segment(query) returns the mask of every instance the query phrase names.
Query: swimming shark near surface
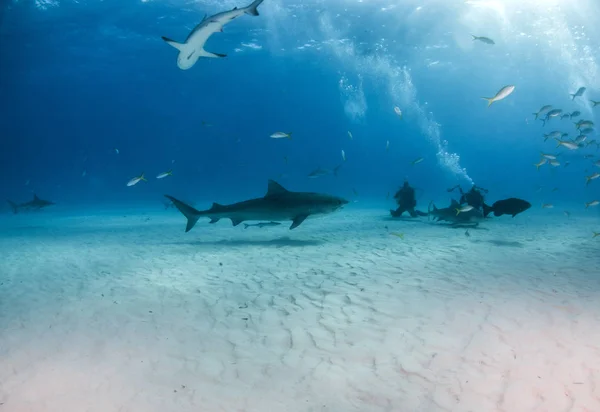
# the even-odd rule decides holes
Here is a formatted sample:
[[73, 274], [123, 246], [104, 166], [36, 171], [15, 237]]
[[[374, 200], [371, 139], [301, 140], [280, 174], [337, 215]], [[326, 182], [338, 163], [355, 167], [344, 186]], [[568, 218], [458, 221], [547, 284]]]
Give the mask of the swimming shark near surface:
[[213, 53], [205, 50], [204, 46], [209, 37], [216, 32], [222, 32], [224, 25], [245, 14], [256, 16], [260, 15], [257, 8], [264, 0], [256, 0], [246, 7], [240, 8], [236, 7], [229, 11], [221, 12], [209, 17], [205, 16], [203, 20], [191, 31], [184, 43], [180, 43], [166, 37], [162, 36], [164, 41], [179, 51], [177, 62], [178, 67], [183, 70], [191, 69], [200, 57], [217, 58], [226, 57], [226, 54]]
[[289, 191], [273, 180], [269, 180], [267, 194], [263, 197], [244, 201], [228, 205], [221, 205], [215, 202], [209, 210], [200, 211], [169, 195], [164, 195], [173, 202], [177, 208], [187, 219], [186, 232], [190, 231], [201, 217], [210, 217], [210, 223], [215, 223], [222, 219], [231, 219], [234, 227], [245, 221], [268, 221], [275, 222], [292, 220], [289, 230], [297, 228], [308, 216], [331, 213], [341, 208], [349, 202], [342, 198], [325, 194], [306, 192], [295, 192]]
[[464, 224], [478, 224], [478, 222], [484, 219], [483, 211], [476, 208], [473, 208], [464, 212], [458, 212], [460, 205], [456, 200], [452, 199], [450, 206], [447, 208], [442, 208], [438, 209], [432, 202], [430, 206], [434, 206], [429, 211], [429, 215], [433, 217], [434, 221], [445, 221], [449, 222], [453, 225]]
[[7, 200], [14, 214], [16, 214], [20, 211], [27, 211], [38, 210], [55, 204], [53, 202], [41, 199], [35, 194], [33, 200], [24, 203], [18, 204], [9, 200]]

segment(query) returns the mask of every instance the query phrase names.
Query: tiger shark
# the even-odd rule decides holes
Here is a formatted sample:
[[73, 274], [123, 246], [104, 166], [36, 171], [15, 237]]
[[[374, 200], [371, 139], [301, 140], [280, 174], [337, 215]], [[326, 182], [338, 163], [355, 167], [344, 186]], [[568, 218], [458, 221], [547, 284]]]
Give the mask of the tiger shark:
[[200, 211], [169, 195], [164, 196], [171, 200], [177, 208], [187, 219], [187, 223], [185, 232], [189, 232], [197, 222], [200, 217], [210, 217], [210, 223], [215, 223], [222, 219], [231, 219], [232, 225], [236, 226], [245, 221], [268, 221], [275, 222], [292, 220], [290, 230], [299, 226], [308, 216], [331, 213], [341, 208], [349, 202], [345, 199], [325, 194], [306, 192], [291, 192], [273, 180], [269, 180], [267, 194], [263, 197], [244, 201], [228, 205], [222, 205], [215, 202], [209, 210]]
[[32, 210], [38, 210], [55, 204], [53, 202], [41, 199], [36, 195], [34, 193], [34, 197], [31, 201], [19, 204], [17, 204], [7, 199], [7, 201], [12, 209], [14, 214], [16, 214], [21, 210], [31, 211]]
[[217, 58], [226, 57], [226, 54], [213, 53], [205, 50], [204, 46], [209, 37], [216, 32], [222, 32], [224, 25], [245, 14], [256, 16], [260, 15], [257, 8], [264, 0], [256, 0], [246, 7], [240, 8], [236, 7], [229, 11], [221, 12], [209, 17], [205, 16], [203, 20], [191, 31], [184, 43], [180, 43], [166, 37], [162, 36], [164, 41], [179, 51], [177, 62], [178, 67], [183, 70], [187, 70], [194, 66], [197, 61], [200, 57]]

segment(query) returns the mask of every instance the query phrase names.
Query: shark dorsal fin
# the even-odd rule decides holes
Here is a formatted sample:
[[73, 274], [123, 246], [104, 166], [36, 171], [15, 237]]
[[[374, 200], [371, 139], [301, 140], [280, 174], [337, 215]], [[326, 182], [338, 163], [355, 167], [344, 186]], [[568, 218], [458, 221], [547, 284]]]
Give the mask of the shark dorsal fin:
[[201, 22], [204, 22], [206, 20], [208, 15], [207, 16], [206, 12]]
[[457, 207], [461, 205], [454, 199], [452, 199], [451, 202], [450, 207]]
[[234, 7], [233, 10], [237, 10], [238, 8], [239, 7]]
[[281, 194], [288, 193], [288, 190], [286, 189], [281, 185], [273, 180], [269, 180], [268, 183], [268, 189], [266, 194], [265, 197], [279, 195]]
[[34, 201], [38, 201], [40, 200], [38, 196], [35, 194], [33, 195], [33, 199]]
[[224, 206], [218, 203], [213, 203], [211, 209], [211, 210], [220, 209], [224, 207]]

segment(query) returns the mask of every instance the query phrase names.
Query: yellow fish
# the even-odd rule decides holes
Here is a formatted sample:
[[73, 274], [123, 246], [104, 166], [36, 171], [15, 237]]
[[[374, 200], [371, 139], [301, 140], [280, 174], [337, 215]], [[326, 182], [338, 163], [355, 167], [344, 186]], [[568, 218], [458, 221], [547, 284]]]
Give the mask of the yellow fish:
[[390, 232], [390, 235], [395, 236], [399, 238], [404, 240], [404, 234], [402, 233], [394, 232]]

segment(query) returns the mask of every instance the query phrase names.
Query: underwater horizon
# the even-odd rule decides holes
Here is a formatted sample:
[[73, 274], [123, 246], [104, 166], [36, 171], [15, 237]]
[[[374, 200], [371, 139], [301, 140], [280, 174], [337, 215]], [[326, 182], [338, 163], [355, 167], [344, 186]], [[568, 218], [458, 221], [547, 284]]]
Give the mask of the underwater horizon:
[[[600, 267], [600, 136], [596, 127], [600, 106], [600, 2], [589, 0], [420, 0], [140, 0], [0, 0], [0, 280], [0, 411], [266, 411], [457, 411], [600, 410]], [[484, 204], [467, 202], [458, 189], [480, 189]], [[414, 190], [404, 208], [399, 190], [406, 181]]]

